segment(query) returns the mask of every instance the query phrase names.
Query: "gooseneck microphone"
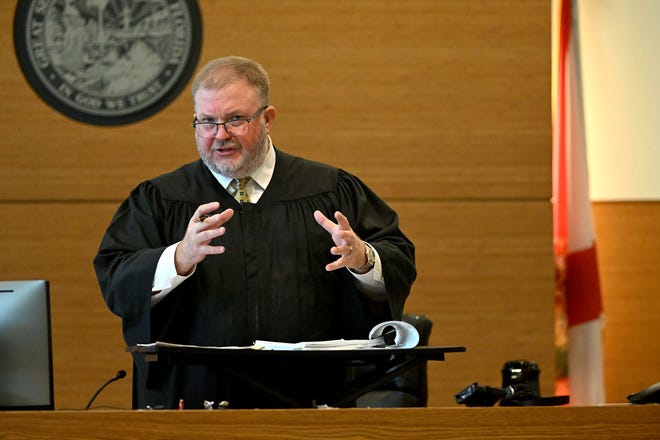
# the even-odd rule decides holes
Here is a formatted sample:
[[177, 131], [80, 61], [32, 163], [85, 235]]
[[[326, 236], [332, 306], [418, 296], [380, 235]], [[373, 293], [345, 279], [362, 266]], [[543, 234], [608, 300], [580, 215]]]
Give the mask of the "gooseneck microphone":
[[119, 370], [116, 374], [102, 385], [96, 392], [92, 397], [88, 403], [85, 408], [85, 410], [89, 410], [90, 407], [93, 402], [102, 390], [111, 383], [120, 379], [124, 378], [127, 374], [125, 370]]

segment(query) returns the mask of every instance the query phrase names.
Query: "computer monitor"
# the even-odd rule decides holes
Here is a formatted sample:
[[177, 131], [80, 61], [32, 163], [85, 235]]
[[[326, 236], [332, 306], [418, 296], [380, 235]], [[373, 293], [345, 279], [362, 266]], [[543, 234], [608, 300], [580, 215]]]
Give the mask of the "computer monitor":
[[45, 280], [27, 280], [23, 281], [0, 281], [0, 410], [54, 410], [52, 355], [50, 311], [49, 292], [49, 282]]

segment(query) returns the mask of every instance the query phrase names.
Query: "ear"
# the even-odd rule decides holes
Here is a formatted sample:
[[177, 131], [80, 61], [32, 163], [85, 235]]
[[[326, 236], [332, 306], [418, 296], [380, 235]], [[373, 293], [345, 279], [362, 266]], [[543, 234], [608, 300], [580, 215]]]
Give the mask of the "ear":
[[274, 106], [270, 106], [264, 110], [263, 113], [265, 123], [267, 131], [270, 132], [271, 126], [273, 123], [276, 117], [277, 112], [275, 107]]

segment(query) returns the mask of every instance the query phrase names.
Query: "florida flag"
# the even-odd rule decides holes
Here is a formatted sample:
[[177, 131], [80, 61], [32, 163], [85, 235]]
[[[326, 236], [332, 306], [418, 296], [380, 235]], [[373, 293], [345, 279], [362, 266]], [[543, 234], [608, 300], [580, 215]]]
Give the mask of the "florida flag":
[[[577, 21], [573, 19], [575, 6], [572, 0], [553, 0], [553, 102], [552, 113], [553, 147], [553, 210], [554, 246], [557, 278], [556, 297], [557, 326], [555, 334], [558, 353], [559, 376], [557, 394], [569, 394], [572, 405], [581, 406], [605, 403], [604, 390], [602, 348], [602, 306], [591, 204], [589, 195], [583, 111], [582, 104]], [[562, 382], [561, 374], [563, 370], [567, 376]]]

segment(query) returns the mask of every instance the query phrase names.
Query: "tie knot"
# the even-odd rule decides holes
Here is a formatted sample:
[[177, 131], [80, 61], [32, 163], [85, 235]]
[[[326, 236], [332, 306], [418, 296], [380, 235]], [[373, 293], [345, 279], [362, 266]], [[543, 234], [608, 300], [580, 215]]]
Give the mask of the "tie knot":
[[234, 180], [235, 184], [236, 190], [234, 197], [238, 202], [243, 203], [250, 203], [250, 199], [248, 194], [246, 190], [246, 187], [251, 178], [249, 176], [243, 178]]

